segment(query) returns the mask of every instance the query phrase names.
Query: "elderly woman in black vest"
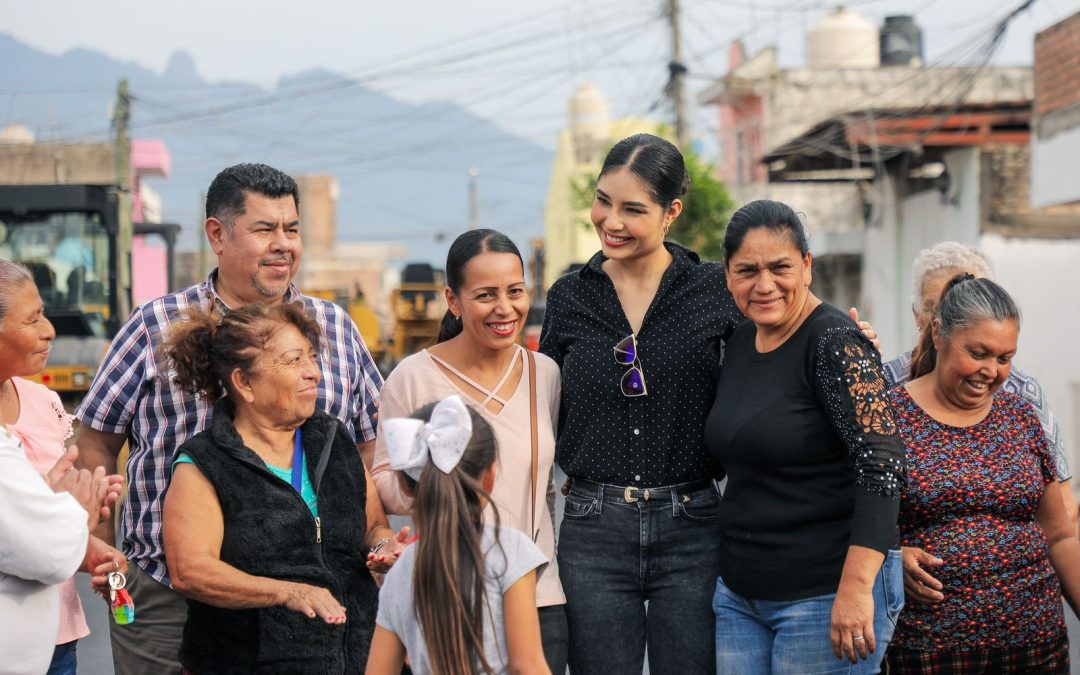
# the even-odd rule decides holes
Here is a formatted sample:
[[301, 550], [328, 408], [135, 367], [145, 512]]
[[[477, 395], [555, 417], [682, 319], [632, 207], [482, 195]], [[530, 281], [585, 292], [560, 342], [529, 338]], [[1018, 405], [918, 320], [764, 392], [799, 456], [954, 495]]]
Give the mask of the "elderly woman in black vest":
[[164, 540], [174, 588], [188, 599], [188, 614], [179, 658], [185, 669], [193, 673], [301, 672], [310, 673], [360, 673], [366, 661], [377, 609], [377, 588], [370, 573], [369, 550], [395, 541], [373, 491], [366, 490], [365, 470], [349, 433], [340, 421], [316, 409], [320, 328], [299, 304], [283, 303], [275, 305], [249, 305], [229, 312], [221, 320], [196, 311], [174, 329], [165, 347], [177, 386], [216, 401], [211, 426], [180, 447], [164, 509]]

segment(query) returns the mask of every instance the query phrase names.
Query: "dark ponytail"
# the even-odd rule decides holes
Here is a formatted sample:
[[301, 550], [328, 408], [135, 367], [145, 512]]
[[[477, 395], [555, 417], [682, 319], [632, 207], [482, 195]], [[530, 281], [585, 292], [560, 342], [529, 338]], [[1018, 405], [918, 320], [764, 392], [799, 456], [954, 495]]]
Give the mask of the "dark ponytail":
[[[491, 497], [483, 485], [483, 476], [497, 461], [497, 443], [491, 427], [471, 406], [467, 406], [473, 425], [471, 438], [458, 464], [447, 474], [430, 462], [415, 482], [400, 472], [414, 496], [413, 517], [419, 534], [413, 577], [415, 612], [423, 634], [433, 672], [466, 675], [490, 674], [494, 672], [484, 655], [484, 620], [488, 602], [485, 591], [486, 567], [482, 542], [484, 507]], [[436, 404], [432, 403], [415, 412], [412, 417], [428, 421]], [[492, 508], [491, 515], [496, 532], [499, 526], [498, 511]]]
[[[487, 252], [500, 253], [511, 253], [517, 257], [524, 267], [524, 262], [518, 249], [511, 239], [498, 231], [487, 229], [479, 229], [468, 231], [458, 236], [452, 244], [448, 252], [446, 264], [446, 273], [447, 285], [456, 296], [460, 295], [461, 289], [465, 282], [465, 268], [470, 261], [479, 254]], [[462, 321], [448, 309], [441, 322], [436, 343], [444, 342], [460, 334], [463, 329]]]
[[939, 327], [939, 334], [943, 341], [948, 341], [957, 329], [969, 327], [986, 319], [1000, 321], [1013, 320], [1020, 322], [1020, 312], [1013, 299], [1001, 286], [986, 278], [977, 278], [968, 272], [954, 277], [947, 283], [929, 321], [921, 333], [919, 343], [913, 355], [910, 374], [915, 379], [933, 371], [936, 366], [938, 354], [933, 339], [933, 327], [936, 322]]
[[445, 313], [440, 323], [438, 334], [436, 339], [436, 343], [444, 342], [456, 336], [462, 332], [463, 326], [461, 318], [456, 316], [448, 309]]

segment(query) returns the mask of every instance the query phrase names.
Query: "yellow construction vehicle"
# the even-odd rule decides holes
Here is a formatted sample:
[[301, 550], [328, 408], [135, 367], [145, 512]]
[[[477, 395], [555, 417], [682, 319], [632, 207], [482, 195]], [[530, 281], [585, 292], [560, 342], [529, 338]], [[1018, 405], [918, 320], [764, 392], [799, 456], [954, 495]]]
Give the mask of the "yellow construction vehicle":
[[154, 234], [165, 239], [168, 255], [167, 286], [173, 288], [173, 249], [179, 225], [135, 223], [125, 234], [120, 225], [120, 187], [105, 185], [0, 185], [0, 258], [22, 262], [31, 272], [57, 334], [49, 363], [41, 374], [30, 377], [58, 392], [67, 404], [72, 405], [87, 391], [106, 348], [132, 309], [131, 284], [132, 268], [140, 262], [132, 258], [132, 234]]
[[336, 303], [347, 311], [357, 326], [370, 353], [376, 364], [381, 364], [386, 350], [386, 345], [382, 338], [383, 333], [379, 319], [376, 313], [366, 302], [361, 294], [351, 299], [345, 294], [336, 291], [323, 289], [305, 289], [301, 291], [306, 295]]
[[405, 357], [433, 344], [437, 336], [440, 324], [447, 308], [444, 294], [445, 274], [426, 263], [409, 263], [402, 272], [400, 286], [393, 292], [392, 305], [395, 320], [394, 337], [383, 362], [384, 374]]

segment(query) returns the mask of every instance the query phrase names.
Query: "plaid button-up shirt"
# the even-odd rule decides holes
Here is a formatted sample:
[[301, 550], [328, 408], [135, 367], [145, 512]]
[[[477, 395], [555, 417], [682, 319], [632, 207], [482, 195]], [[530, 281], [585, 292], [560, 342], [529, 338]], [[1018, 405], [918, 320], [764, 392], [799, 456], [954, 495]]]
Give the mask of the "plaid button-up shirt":
[[[75, 414], [81, 423], [102, 432], [127, 435], [129, 452], [126, 468], [129, 495], [121, 513], [120, 532], [124, 554], [162, 584], [170, 585], [162, 537], [162, 509], [173, 463], [180, 445], [209, 425], [212, 409], [202, 398], [186, 394], [173, 381], [171, 370], [160, 358], [157, 350], [172, 323], [180, 320], [188, 307], [199, 306], [205, 311], [216, 305], [222, 312], [229, 309], [215, 291], [216, 270], [202, 283], [146, 303], [135, 311], [114, 338], [90, 388]], [[343, 421], [358, 443], [374, 439], [379, 393], [383, 381], [356, 326], [345, 310], [330, 302], [306, 296], [290, 285], [285, 301], [302, 302], [323, 329], [326, 338], [318, 359], [322, 372], [317, 401], [318, 408]]]

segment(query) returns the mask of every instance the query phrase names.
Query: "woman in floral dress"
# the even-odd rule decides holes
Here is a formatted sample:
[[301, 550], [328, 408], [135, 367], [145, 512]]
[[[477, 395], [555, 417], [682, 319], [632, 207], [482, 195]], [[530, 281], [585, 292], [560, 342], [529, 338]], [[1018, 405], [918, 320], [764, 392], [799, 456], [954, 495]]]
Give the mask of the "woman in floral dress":
[[907, 451], [908, 483], [902, 498], [900, 525], [904, 549], [906, 603], [887, 657], [890, 673], [1069, 673], [1068, 641], [1061, 602], [1062, 593], [1075, 611], [1080, 594], [1080, 544], [1065, 512], [1053, 460], [1035, 410], [1019, 397], [999, 390], [1009, 373], [1019, 331], [1019, 311], [1010, 296], [994, 282], [964, 274], [950, 281], [913, 359], [912, 382], [890, 393], [897, 423]]

